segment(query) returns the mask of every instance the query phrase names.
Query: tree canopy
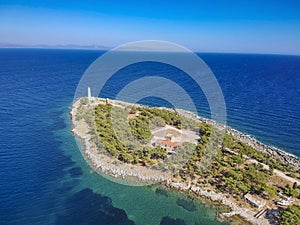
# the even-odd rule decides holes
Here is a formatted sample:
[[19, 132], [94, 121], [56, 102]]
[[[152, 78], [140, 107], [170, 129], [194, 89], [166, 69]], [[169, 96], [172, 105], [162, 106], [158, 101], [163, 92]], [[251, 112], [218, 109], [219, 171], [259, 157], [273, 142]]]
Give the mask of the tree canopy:
[[300, 206], [298, 205], [292, 205], [287, 208], [282, 210], [280, 214], [280, 224], [283, 225], [295, 225], [300, 224]]

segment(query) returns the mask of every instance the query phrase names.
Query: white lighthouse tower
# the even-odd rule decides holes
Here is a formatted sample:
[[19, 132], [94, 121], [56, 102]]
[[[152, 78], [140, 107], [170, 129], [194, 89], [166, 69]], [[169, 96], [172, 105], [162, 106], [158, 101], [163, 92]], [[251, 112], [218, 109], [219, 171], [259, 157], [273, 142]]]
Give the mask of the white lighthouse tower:
[[92, 100], [91, 93], [91, 89], [92, 88], [88, 87], [88, 100], [90, 104]]

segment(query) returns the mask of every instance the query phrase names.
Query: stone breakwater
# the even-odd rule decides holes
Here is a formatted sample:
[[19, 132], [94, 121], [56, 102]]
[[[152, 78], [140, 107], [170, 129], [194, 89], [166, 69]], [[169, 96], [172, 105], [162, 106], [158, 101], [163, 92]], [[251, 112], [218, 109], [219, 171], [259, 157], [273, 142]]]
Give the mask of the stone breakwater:
[[262, 143], [256, 139], [248, 135], [242, 133], [232, 128], [215, 122], [215, 121], [201, 117], [198, 116], [191, 112], [179, 109], [178, 112], [179, 113], [184, 116], [198, 121], [207, 123], [212, 125], [216, 127], [217, 129], [222, 130], [226, 130], [226, 133], [233, 136], [234, 137], [238, 140], [246, 144], [263, 153], [265, 153], [269, 154], [285, 163], [287, 163], [292, 166], [296, 169], [300, 169], [300, 158], [294, 155], [272, 146], [266, 145]]
[[249, 209], [240, 207], [238, 206], [231, 200], [223, 194], [221, 193], [217, 193], [213, 191], [209, 191], [202, 189], [199, 187], [191, 185], [187, 186], [186, 185], [181, 183], [167, 182], [167, 187], [181, 191], [186, 192], [191, 192], [199, 196], [207, 197], [213, 201], [218, 201], [222, 204], [229, 207], [231, 211], [227, 213], [220, 213], [219, 216], [220, 218], [229, 217], [236, 215], [240, 216], [244, 219], [252, 224], [257, 225], [270, 225], [269, 221], [266, 219], [262, 217], [263, 218], [256, 218], [255, 215], [256, 213]]

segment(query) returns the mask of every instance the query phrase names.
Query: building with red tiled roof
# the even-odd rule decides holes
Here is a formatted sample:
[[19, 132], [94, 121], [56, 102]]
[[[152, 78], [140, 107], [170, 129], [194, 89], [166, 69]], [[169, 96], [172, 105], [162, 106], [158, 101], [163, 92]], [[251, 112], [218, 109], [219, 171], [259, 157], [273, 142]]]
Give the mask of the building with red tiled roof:
[[169, 140], [158, 140], [157, 143], [158, 144], [163, 148], [167, 150], [165, 151], [172, 152], [173, 150], [173, 148], [180, 146], [180, 143], [176, 142], [173, 142]]
[[158, 140], [158, 143], [162, 145], [165, 145], [165, 147], [176, 147], [181, 145], [177, 142], [173, 142], [169, 140]]

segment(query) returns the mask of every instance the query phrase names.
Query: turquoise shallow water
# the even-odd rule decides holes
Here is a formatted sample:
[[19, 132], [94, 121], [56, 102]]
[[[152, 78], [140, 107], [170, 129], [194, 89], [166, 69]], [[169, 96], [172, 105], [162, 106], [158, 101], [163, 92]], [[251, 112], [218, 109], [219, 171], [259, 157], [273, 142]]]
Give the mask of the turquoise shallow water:
[[[110, 198], [114, 207], [121, 208], [126, 212], [128, 219], [134, 221], [135, 224], [186, 224], [222, 224], [216, 220], [216, 211], [208, 205], [205, 206], [196, 200], [193, 201], [196, 208], [196, 211], [189, 211], [180, 206], [175, 202], [179, 199], [184, 199], [191, 201], [186, 195], [173, 191], [168, 191], [166, 195], [158, 194], [154, 191], [160, 186], [155, 185], [151, 186], [133, 186], [123, 185], [107, 180], [90, 168], [82, 157], [78, 148], [74, 142], [73, 137], [70, 132], [71, 127], [68, 123], [69, 121], [69, 117], [66, 112], [62, 115], [67, 127], [56, 132], [57, 137], [62, 139], [64, 144], [61, 147], [66, 155], [70, 155], [72, 160], [74, 161], [80, 166], [82, 175], [78, 179], [78, 184], [73, 188], [72, 192], [77, 193], [84, 189], [89, 188], [95, 193], [106, 196]], [[64, 183], [74, 182], [72, 177], [64, 178]], [[80, 204], [80, 199], [78, 203]]]
[[[78, 82], [87, 67], [102, 53], [96, 51], [20, 49], [0, 49], [0, 178], [0, 224], [7, 224], [125, 224], [193, 224], [218, 224], [215, 211], [195, 201], [196, 211], [188, 211], [176, 204], [177, 199], [186, 197], [176, 192], [169, 192], [167, 196], [155, 194], [155, 187], [130, 187], [111, 182], [94, 172], [84, 160], [72, 134], [68, 114], [69, 108]], [[284, 56], [272, 56], [203, 54], [203, 58], [210, 66], [220, 83], [227, 104], [228, 124], [245, 132], [255, 136], [265, 143], [276, 145], [299, 156], [300, 110], [300, 57]], [[191, 92], [195, 89], [180, 78], [180, 71], [164, 66], [148, 63], [141, 65], [134, 65], [117, 73], [115, 79], [103, 90], [102, 97], [114, 97], [123, 84], [137, 78], [148, 74], [171, 76]], [[194, 94], [201, 115], [208, 115], [207, 104], [199, 92]], [[162, 101], [154, 102], [144, 98], [144, 103], [148, 104], [167, 105]]]

